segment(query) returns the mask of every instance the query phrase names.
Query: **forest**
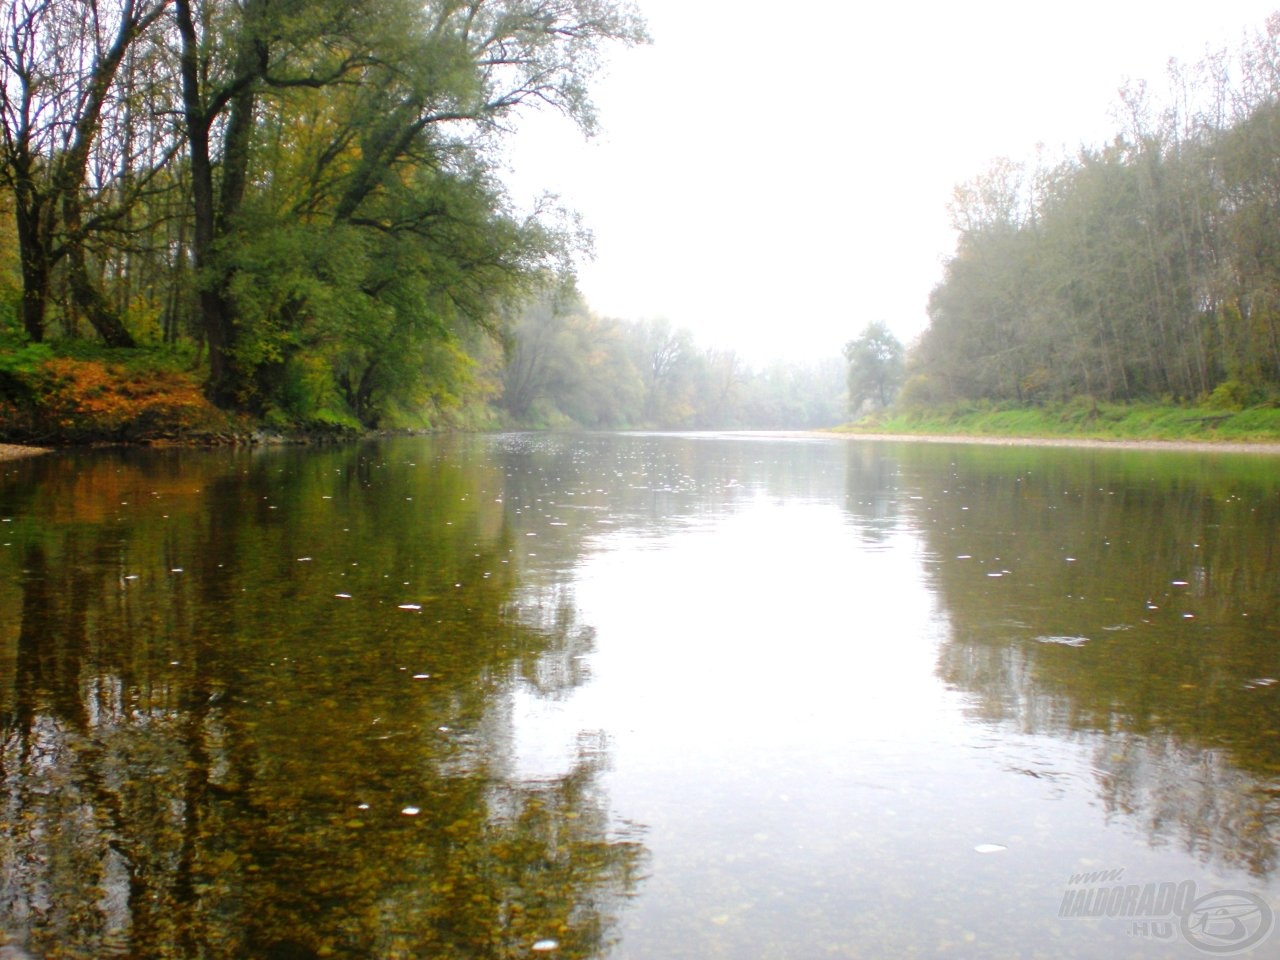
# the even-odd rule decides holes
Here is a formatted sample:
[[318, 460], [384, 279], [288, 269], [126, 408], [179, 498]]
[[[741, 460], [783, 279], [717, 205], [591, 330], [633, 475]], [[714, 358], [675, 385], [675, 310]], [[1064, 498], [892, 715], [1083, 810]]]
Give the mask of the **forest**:
[[152, 428], [222, 430], [220, 416], [288, 431], [467, 426], [682, 428], [826, 426], [889, 403], [918, 407], [972, 401], [1034, 405], [1059, 401], [1273, 403], [1280, 385], [1280, 14], [1234, 51], [1218, 51], [1192, 66], [1170, 63], [1167, 94], [1133, 82], [1120, 93], [1114, 139], [1055, 162], [1001, 162], [957, 189], [951, 211], [958, 242], [928, 303], [929, 326], [907, 352], [875, 317], [839, 358], [753, 367], [730, 349], [704, 347], [665, 321], [599, 317], [573, 288], [573, 263], [590, 249], [589, 233], [551, 196], [523, 210], [503, 184], [504, 146], [529, 111], [554, 110], [589, 136], [597, 126], [590, 86], [613, 50], [649, 41], [636, 9], [614, 0], [110, 0], [13, 0], [0, 8], [0, 436], [58, 440], [128, 437]]
[[251, 0], [233, 4], [207, 0], [19, 0], [3, 5], [0, 46], [0, 398], [9, 435], [72, 438], [76, 430], [111, 434], [140, 419], [201, 420], [200, 403], [277, 428], [355, 429], [452, 425], [755, 426], [834, 424], [845, 413], [840, 362], [749, 369], [733, 352], [702, 349], [663, 321], [613, 321], [594, 317], [572, 288], [572, 264], [590, 243], [572, 215], [548, 197], [521, 213], [502, 183], [503, 145], [531, 110], [555, 110], [589, 136], [597, 125], [589, 87], [612, 49], [648, 42], [643, 22], [631, 6], [606, 0]]
[[1170, 62], [1167, 93], [1157, 96], [1145, 82], [1123, 88], [1116, 113], [1121, 127], [1110, 142], [1055, 163], [1000, 161], [956, 192], [952, 211], [958, 244], [928, 304], [929, 326], [911, 352], [901, 403], [926, 406], [958, 401], [1041, 403], [1084, 397], [1113, 402], [1208, 400], [1227, 407], [1273, 402], [1280, 387], [1280, 21], [1276, 14], [1237, 51], [1220, 51], [1191, 66]]

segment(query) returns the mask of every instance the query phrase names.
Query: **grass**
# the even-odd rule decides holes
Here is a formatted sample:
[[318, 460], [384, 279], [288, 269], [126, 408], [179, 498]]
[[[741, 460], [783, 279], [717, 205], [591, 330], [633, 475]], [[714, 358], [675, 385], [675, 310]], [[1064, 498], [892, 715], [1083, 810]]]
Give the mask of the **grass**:
[[1264, 442], [1280, 442], [1280, 408], [1269, 405], [1234, 411], [1205, 406], [1162, 404], [1105, 404], [1079, 398], [1063, 404], [1021, 407], [973, 403], [931, 408], [888, 409], [838, 429], [842, 432], [1005, 437], [1012, 438], [1074, 438], [1081, 439]]

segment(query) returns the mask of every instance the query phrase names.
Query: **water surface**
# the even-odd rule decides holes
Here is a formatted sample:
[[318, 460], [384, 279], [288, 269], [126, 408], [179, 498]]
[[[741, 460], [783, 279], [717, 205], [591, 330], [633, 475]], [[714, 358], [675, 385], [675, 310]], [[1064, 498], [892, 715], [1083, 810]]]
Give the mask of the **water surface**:
[[[693, 436], [507, 436], [394, 440], [342, 448], [79, 453], [6, 464], [0, 484], [0, 936], [42, 957], [1205, 957], [1208, 940], [1180, 933], [1176, 916], [1065, 917], [1074, 892], [1102, 886], [1194, 883], [1198, 896], [1235, 889], [1275, 909], [1280, 812], [1280, 475], [1271, 457]], [[1279, 933], [1243, 955], [1272, 956]]]

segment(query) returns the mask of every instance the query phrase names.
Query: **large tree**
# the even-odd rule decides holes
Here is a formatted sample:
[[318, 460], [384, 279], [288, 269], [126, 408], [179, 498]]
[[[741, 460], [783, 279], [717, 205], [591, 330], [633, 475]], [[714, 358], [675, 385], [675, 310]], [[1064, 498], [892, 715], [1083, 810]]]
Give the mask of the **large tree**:
[[849, 402], [854, 411], [860, 410], [869, 402], [881, 408], [888, 406], [902, 382], [905, 351], [903, 346], [883, 322], [876, 321], [869, 324], [858, 337], [846, 344], [844, 352], [847, 363]]
[[[346, 0], [248, 0], [237, 7], [198, 10], [191, 0], [175, 0], [194, 211], [193, 249], [200, 275], [200, 312], [209, 347], [211, 398], [225, 406], [261, 406], [273, 375], [334, 301], [317, 293], [341, 289], [342, 312], [386, 325], [386, 336], [373, 338], [372, 349], [396, 351], [398, 335], [418, 331], [444, 335], [455, 322], [482, 324], [493, 315], [494, 299], [555, 256], [558, 241], [537, 222], [514, 220], [490, 167], [494, 147], [513, 113], [541, 106], [560, 110], [589, 132], [595, 120], [587, 89], [602, 43], [642, 41], [642, 25], [630, 11], [601, 0], [434, 0], [423, 5], [396, 0], [356, 3]], [[350, 245], [349, 264], [318, 263], [306, 253], [314, 239], [337, 236]], [[346, 374], [352, 396], [398, 356], [369, 356]], [[244, 251], [266, 245], [280, 270], [244, 279]], [[390, 257], [401, 270], [395, 277], [381, 268]], [[366, 262], [367, 276], [352, 270]]]

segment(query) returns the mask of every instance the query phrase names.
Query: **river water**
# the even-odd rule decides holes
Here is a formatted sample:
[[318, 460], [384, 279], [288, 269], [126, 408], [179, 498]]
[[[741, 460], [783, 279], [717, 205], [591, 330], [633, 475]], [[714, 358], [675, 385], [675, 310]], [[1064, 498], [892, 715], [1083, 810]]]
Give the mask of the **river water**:
[[46, 958], [901, 958], [1143, 958], [1277, 955], [1280, 864], [1280, 461], [1261, 455], [961, 446], [759, 437], [581, 434], [400, 439], [332, 448], [75, 452], [0, 465], [0, 951]]

